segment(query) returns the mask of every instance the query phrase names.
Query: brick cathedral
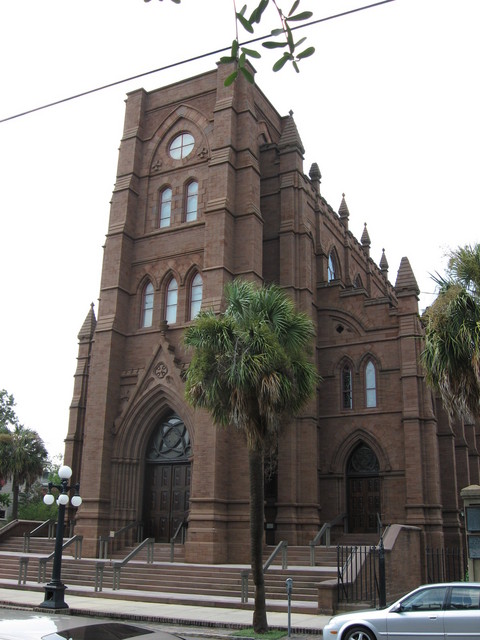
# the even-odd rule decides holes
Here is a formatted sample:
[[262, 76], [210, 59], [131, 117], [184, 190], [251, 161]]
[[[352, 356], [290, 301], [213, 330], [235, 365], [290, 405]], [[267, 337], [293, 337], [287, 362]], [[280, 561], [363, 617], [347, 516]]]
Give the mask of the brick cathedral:
[[359, 241], [349, 230], [349, 211], [344, 197], [336, 212], [321, 195], [321, 175], [316, 163], [304, 174], [304, 148], [292, 114], [281, 116], [258, 86], [239, 80], [227, 88], [223, 81], [232, 69], [222, 64], [215, 70], [148, 93], [142, 89], [129, 93], [105, 247], [97, 316], [92, 305], [79, 334], [79, 346], [65, 457], [80, 484], [84, 502], [77, 516], [76, 533], [83, 534], [85, 552], [96, 555], [98, 538], [133, 522], [143, 521], [146, 535], [167, 543], [182, 522], [186, 523], [185, 554], [187, 562], [246, 562], [250, 558], [247, 450], [236, 431], [217, 428], [206, 412], [193, 410], [184, 400], [184, 374], [189, 359], [181, 341], [184, 329], [202, 307], [222, 311], [224, 285], [235, 277], [280, 284], [300, 309], [311, 316], [316, 326], [315, 360], [323, 380], [309, 406], [287, 425], [279, 441], [276, 472], [266, 487], [265, 542], [307, 545], [323, 524], [343, 516], [347, 532], [376, 532], [379, 521], [421, 527], [427, 544], [459, 546], [462, 538], [460, 489], [479, 480], [478, 429], [474, 424], [451, 423], [426, 386], [418, 363], [423, 341], [418, 305], [418, 287], [407, 257], [401, 260], [394, 284], [390, 283], [385, 253], [377, 266], [370, 254], [370, 241], [366, 225]]

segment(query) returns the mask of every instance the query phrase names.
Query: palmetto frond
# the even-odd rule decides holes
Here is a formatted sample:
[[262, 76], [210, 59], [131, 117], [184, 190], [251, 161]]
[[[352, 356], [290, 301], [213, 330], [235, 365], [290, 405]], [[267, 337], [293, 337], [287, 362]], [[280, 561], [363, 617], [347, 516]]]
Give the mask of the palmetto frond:
[[244, 432], [249, 448], [266, 448], [278, 430], [284, 416], [300, 409], [311, 395], [318, 380], [315, 367], [308, 359], [313, 333], [313, 323], [303, 314], [297, 312], [291, 299], [277, 286], [259, 287], [252, 282], [235, 281], [226, 286], [226, 311], [222, 314], [204, 313], [199, 315], [185, 333], [184, 343], [194, 352], [187, 372], [186, 397], [193, 405], [208, 409], [218, 424], [231, 425]]
[[425, 313], [423, 318], [426, 332], [425, 347], [421, 357], [426, 373], [427, 382], [440, 393], [446, 408], [451, 415], [480, 416], [480, 299], [479, 295], [480, 249], [478, 245], [474, 248], [466, 247], [451, 254], [447, 278], [439, 278], [440, 292], [434, 303]]

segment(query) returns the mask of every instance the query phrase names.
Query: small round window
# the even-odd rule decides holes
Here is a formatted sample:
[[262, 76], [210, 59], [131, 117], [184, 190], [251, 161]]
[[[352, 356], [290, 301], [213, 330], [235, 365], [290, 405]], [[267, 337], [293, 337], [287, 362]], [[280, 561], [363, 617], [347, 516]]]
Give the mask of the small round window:
[[194, 139], [192, 135], [188, 133], [183, 133], [174, 138], [174, 139], [170, 145], [169, 151], [170, 155], [173, 159], [181, 159], [187, 157], [191, 152], [194, 146]]

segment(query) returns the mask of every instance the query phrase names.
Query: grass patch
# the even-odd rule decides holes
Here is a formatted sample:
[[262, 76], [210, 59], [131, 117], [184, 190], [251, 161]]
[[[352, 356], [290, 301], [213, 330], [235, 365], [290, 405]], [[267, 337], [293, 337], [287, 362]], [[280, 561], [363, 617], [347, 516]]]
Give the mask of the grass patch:
[[279, 630], [271, 630], [267, 632], [262, 634], [258, 634], [254, 632], [253, 628], [246, 628], [238, 631], [232, 634], [233, 636], [250, 638], [266, 640], [279, 640], [287, 635], [285, 631]]

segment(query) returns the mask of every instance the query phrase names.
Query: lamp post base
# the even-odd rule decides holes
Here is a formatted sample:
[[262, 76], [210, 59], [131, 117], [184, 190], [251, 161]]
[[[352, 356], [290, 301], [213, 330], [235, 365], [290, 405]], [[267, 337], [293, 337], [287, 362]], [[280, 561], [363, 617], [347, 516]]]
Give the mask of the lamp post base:
[[49, 583], [44, 587], [45, 591], [45, 599], [39, 606], [43, 608], [56, 609], [69, 609], [68, 605], [64, 599], [65, 590], [66, 588], [64, 584], [60, 583], [60, 584]]

